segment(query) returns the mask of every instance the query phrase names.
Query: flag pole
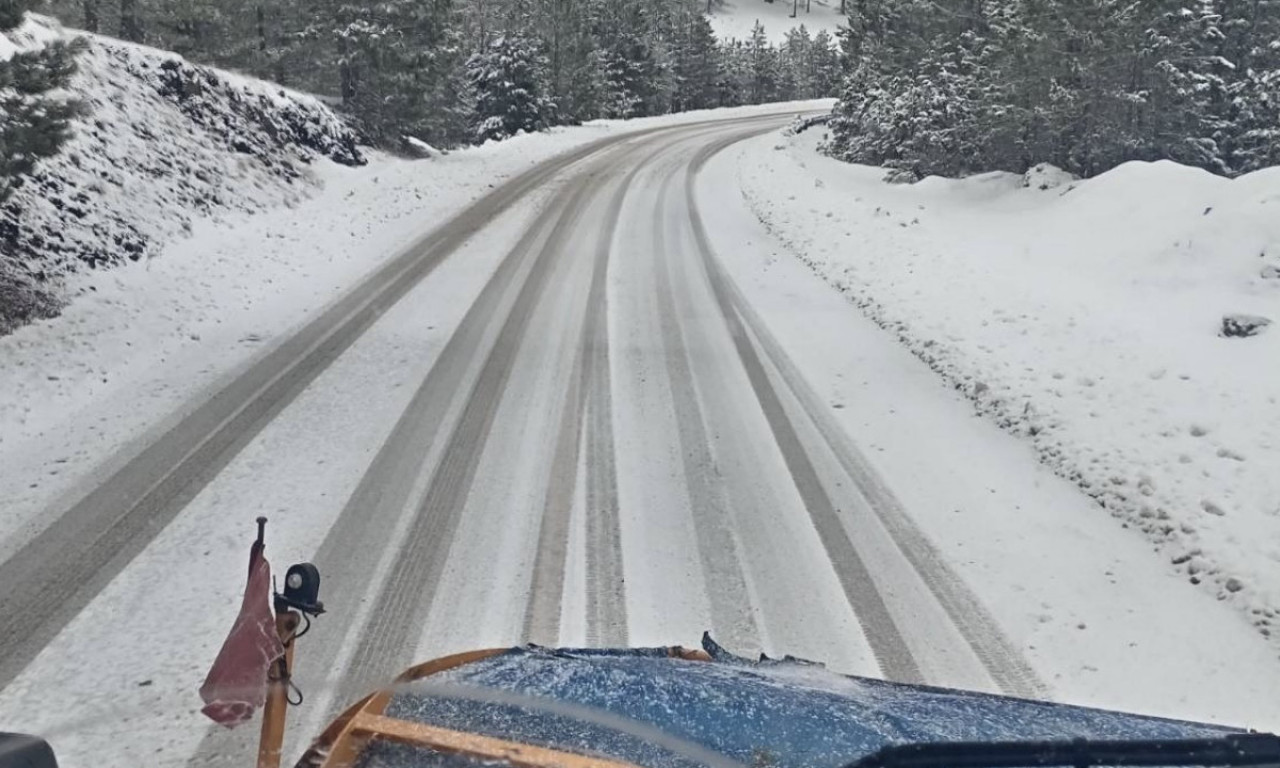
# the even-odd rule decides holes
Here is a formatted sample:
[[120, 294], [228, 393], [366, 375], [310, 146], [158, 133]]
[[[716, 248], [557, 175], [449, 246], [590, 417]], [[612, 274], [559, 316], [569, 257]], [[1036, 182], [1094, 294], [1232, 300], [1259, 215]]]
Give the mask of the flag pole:
[[276, 630], [286, 653], [272, 665], [268, 678], [268, 691], [263, 713], [257, 768], [280, 768], [288, 702], [287, 694], [292, 665], [295, 633], [300, 622], [300, 613], [287, 609], [276, 613]]
[[[288, 705], [302, 703], [302, 695], [291, 679], [294, 642], [309, 630], [312, 618], [326, 612], [319, 598], [320, 574], [315, 565], [307, 562], [296, 563], [287, 570], [282, 593], [273, 589], [269, 563], [264, 555], [266, 517], [257, 517], [257, 539], [250, 548], [247, 582], [239, 614], [198, 692], [205, 705], [201, 711], [220, 725], [233, 728], [251, 719], [258, 707], [263, 710], [257, 767], [262, 768], [279, 768]], [[290, 696], [290, 691], [297, 694], [295, 701]]]
[[[292, 665], [294, 635], [300, 620], [299, 615], [276, 601], [275, 629], [285, 653], [270, 666], [268, 674], [268, 690], [263, 712], [257, 768], [279, 768], [280, 764], [288, 702], [287, 695]], [[258, 528], [257, 546], [264, 546], [266, 517], [260, 515], [256, 520]]]
[[[290, 689], [297, 691], [291, 680], [295, 640], [310, 628], [310, 618], [326, 612], [319, 598], [320, 573], [313, 564], [304, 562], [291, 565], [286, 574], [283, 592], [273, 592], [274, 629], [282, 651], [266, 669], [266, 687], [257, 763], [257, 768], [280, 768], [288, 705], [301, 703], [301, 693], [298, 691], [298, 700], [291, 702], [288, 694]], [[256, 520], [258, 528], [257, 538], [252, 551], [258, 558], [265, 547], [264, 540], [266, 517], [259, 516]], [[259, 624], [259, 638], [268, 637], [265, 620]], [[305, 614], [308, 618], [306, 627], [298, 633]], [[254, 561], [251, 555], [251, 582]], [[260, 657], [263, 652], [260, 646], [257, 650]]]

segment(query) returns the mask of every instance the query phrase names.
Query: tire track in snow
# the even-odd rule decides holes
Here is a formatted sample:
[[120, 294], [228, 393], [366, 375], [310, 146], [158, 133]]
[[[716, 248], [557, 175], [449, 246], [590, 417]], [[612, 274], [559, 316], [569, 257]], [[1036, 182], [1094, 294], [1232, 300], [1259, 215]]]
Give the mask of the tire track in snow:
[[711, 611], [710, 626], [721, 643], [731, 648], [760, 647], [761, 634], [753, 615], [754, 607], [747, 585], [738, 545], [733, 532], [733, 521], [724, 481], [713, 452], [689, 359], [688, 340], [682, 328], [671, 279], [671, 254], [678, 250], [671, 242], [666, 220], [669, 185], [678, 178], [675, 170], [661, 184], [657, 201], [658, 253], [653, 255], [661, 333], [681, 456], [703, 576]]
[[[564, 409], [557, 433], [550, 476], [539, 533], [523, 635], [530, 642], [551, 646], [558, 644], [570, 530], [570, 516], [583, 446], [583, 423], [589, 422], [588, 405], [595, 383], [595, 368], [587, 361], [603, 326], [607, 343], [606, 280], [613, 235], [627, 194], [646, 157], [622, 181], [609, 202], [594, 255], [590, 286]], [[620, 633], [625, 642], [625, 604], [621, 587], [610, 587], [610, 575], [588, 571], [587, 579], [591, 592], [599, 592], [588, 613], [619, 623]], [[615, 479], [611, 515], [617, 518], [617, 496]], [[610, 600], [616, 601], [617, 607], [602, 608], [600, 604]], [[606, 563], [595, 562], [597, 567], [615, 568], [606, 558]], [[616, 548], [618, 567], [620, 573], [621, 552], [619, 543]], [[589, 626], [588, 635], [600, 633], [599, 625], [593, 629]], [[605, 530], [595, 532], [606, 537], [610, 534]]]
[[[621, 645], [628, 642], [615, 448], [612, 431], [610, 365], [608, 349], [608, 305], [606, 285], [610, 253], [626, 196], [642, 167], [671, 146], [665, 143], [636, 163], [609, 200], [596, 246], [591, 284], [573, 370], [555, 440], [551, 472], [540, 525], [528, 603], [523, 624], [523, 637], [531, 642], [548, 645], [558, 644], [574, 490], [581, 470], [580, 459], [586, 456], [586, 533], [587, 639], [590, 644]], [[739, 124], [776, 123], [776, 116], [734, 121]]]
[[559, 644], [561, 610], [565, 586], [565, 575], [569, 544], [571, 511], [578, 473], [583, 415], [587, 394], [586, 369], [580, 348], [576, 354], [555, 443], [550, 474], [538, 536], [530, 588], [530, 595], [523, 622], [522, 636], [527, 642], [553, 647]]
[[469, 491], [519, 349], [529, 325], [529, 319], [543, 292], [561, 242], [580, 216], [581, 203], [596, 185], [583, 183], [571, 191], [565, 203], [556, 207], [560, 211], [552, 231], [538, 250], [533, 265], [467, 399], [466, 405], [444, 448], [440, 464], [435, 469], [425, 495], [406, 534], [406, 539], [376, 600], [377, 608], [371, 615], [339, 687], [342, 700], [352, 700], [364, 694], [370, 682], [390, 680], [412, 661], [416, 640], [429, 613]]
[[890, 679], [903, 682], [923, 682], [920, 670], [859, 552], [843, 529], [834, 505], [766, 373], [762, 363], [730, 301], [696, 206], [693, 187], [696, 171], [713, 153], [755, 134], [746, 133], [710, 145], [699, 153], [689, 165], [685, 180], [691, 228], [719, 310], [728, 326], [732, 340], [794, 482], [843, 588], [883, 674]]
[[585, 365], [590, 385], [587, 394], [585, 448], [586, 454], [585, 503], [587, 640], [590, 645], [619, 646], [628, 644], [628, 637], [615, 448], [612, 420], [611, 380], [608, 341], [608, 300], [606, 286], [608, 258], [625, 194], [634, 176], [634, 171], [627, 179], [611, 206], [609, 226], [601, 231], [596, 250], [596, 265], [590, 293], [597, 299], [589, 305], [584, 351]]
[[[716, 299], [733, 329], [735, 343], [750, 374], [770, 422], [781, 427], [782, 437], [803, 455], [804, 451], [754, 348], [757, 343], [792, 395], [821, 435], [825, 443], [913, 569], [919, 575], [996, 684], [1008, 694], [1030, 697], [1043, 696], [1047, 689], [1014, 645], [1005, 637], [991, 615], [946, 562], [838, 424], [834, 422], [811, 387], [714, 256], [698, 211], [694, 186], [695, 175], [712, 156], [748, 135], [704, 147], [688, 166], [685, 184], [691, 222]], [[824, 490], [821, 495], [804, 499], [819, 532], [848, 593], [848, 576], [863, 576], [864, 588], [876, 589], [852, 542], [837, 519]], [[878, 595], [871, 603], [871, 624], [885, 624], [884, 631], [872, 629], [854, 597], [849, 597], [887, 676], [894, 676], [881, 656], [882, 652], [900, 673], [920, 675], [914, 660], [900, 658], [907, 651], [900, 632]], [[788, 466], [795, 459], [807, 481], [821, 487], [807, 455], [788, 457]], [[842, 553], [855, 559], [844, 563], [845, 574], [835, 557]]]
[[841, 427], [830, 416], [819, 397], [735, 286], [727, 281], [726, 286], [738, 312], [744, 319], [752, 335], [812, 424], [816, 427], [843, 470], [908, 562], [924, 582], [994, 681], [1004, 693], [1031, 698], [1044, 698], [1049, 690], [1018, 650], [1000, 630], [994, 618], [905, 511], [904, 507]]

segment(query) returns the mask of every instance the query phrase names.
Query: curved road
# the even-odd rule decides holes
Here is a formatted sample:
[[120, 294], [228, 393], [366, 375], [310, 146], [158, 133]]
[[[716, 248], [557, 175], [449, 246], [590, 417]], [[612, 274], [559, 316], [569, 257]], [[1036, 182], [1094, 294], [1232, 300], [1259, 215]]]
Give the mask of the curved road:
[[[1035, 676], [861, 458], [856, 436], [843, 433], [722, 268], [699, 211], [720, 201], [695, 194], [696, 174], [712, 155], [734, 142], [786, 124], [779, 116], [706, 122], [613, 137], [539, 166], [497, 189], [379, 270], [172, 429], [0, 567], [0, 688], [9, 683], [165, 526], [367, 329], [465, 243], [531, 192], [550, 194], [484, 284], [367, 468], [317, 552], [329, 614], [308, 636], [296, 677], [315, 692], [295, 714], [295, 738], [315, 730], [322, 718], [421, 657], [492, 642], [607, 645], [685, 642], [707, 629], [732, 650], [819, 656], [836, 667], [906, 681], [965, 683], [1022, 695], [1039, 691]], [[192, 763], [239, 766], [255, 733], [208, 731]]]

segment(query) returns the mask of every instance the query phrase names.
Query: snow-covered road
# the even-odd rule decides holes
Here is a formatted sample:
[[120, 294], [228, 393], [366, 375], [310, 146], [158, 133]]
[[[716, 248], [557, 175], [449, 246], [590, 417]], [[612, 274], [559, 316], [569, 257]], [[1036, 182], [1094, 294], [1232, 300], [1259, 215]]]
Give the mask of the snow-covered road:
[[840, 671], [1271, 727], [1280, 722], [1280, 705], [1266, 703], [1280, 664], [1236, 612], [1195, 591], [1179, 591], [1138, 537], [1127, 537], [1106, 517], [1077, 514], [1090, 501], [1037, 465], [1026, 446], [972, 416], [967, 404], [800, 264], [784, 257], [740, 196], [735, 168], [718, 150], [783, 125], [787, 117], [765, 115], [658, 129], [590, 144], [508, 182], [367, 279], [177, 423], [154, 444], [0, 566], [0, 723], [49, 735], [67, 765], [246, 765], [254, 730], [214, 731], [199, 717], [194, 692], [234, 612], [254, 516], [269, 515], [268, 554], [278, 571], [294, 560], [313, 559], [322, 569], [328, 613], [300, 643], [296, 679], [308, 699], [291, 712], [290, 755], [334, 712], [414, 661], [460, 650], [517, 643], [613, 645], [692, 644], [705, 628], [732, 650], [820, 659]]

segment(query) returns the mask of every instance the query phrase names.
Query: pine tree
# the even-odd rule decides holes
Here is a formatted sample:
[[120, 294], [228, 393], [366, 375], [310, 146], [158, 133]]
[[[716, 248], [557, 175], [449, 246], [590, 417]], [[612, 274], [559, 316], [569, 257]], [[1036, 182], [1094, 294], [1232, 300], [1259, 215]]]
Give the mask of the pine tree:
[[[0, 64], [0, 204], [9, 198], [41, 159], [55, 155], [69, 136], [69, 123], [81, 107], [75, 101], [53, 95], [51, 91], [65, 85], [74, 72], [74, 57], [80, 47], [75, 44], [56, 42], [38, 51], [18, 52]], [[16, 234], [7, 227], [0, 231], [0, 334], [36, 318], [56, 315], [59, 303], [56, 297], [20, 264], [5, 258], [9, 249], [4, 241]], [[33, 3], [26, 0], [0, 1], [0, 33], [19, 27]]]
[[369, 139], [386, 146], [397, 146], [408, 135], [434, 143], [446, 143], [448, 137], [441, 137], [433, 94], [449, 92], [448, 83], [455, 72], [461, 53], [452, 20], [451, 0], [386, 0], [376, 3], [359, 3], [342, 0], [321, 7], [302, 37], [317, 41], [330, 57], [338, 76], [338, 90], [346, 110], [357, 116]]
[[[69, 122], [81, 108], [77, 102], [52, 95], [52, 91], [65, 85], [75, 70], [74, 58], [80, 46], [63, 42], [55, 42], [40, 50], [18, 53], [0, 64], [0, 202], [8, 197], [23, 175], [29, 173], [39, 160], [56, 154], [69, 135]], [[21, 24], [27, 10], [33, 3], [28, 0], [0, 4], [0, 32], [12, 30]]]
[[626, 118], [657, 114], [659, 98], [658, 84], [662, 70], [654, 48], [655, 35], [652, 25], [653, 19], [643, 4], [621, 0], [609, 0], [602, 7], [594, 22], [594, 36], [600, 51], [603, 77], [601, 99], [602, 116], [612, 118]]
[[144, 26], [137, 0], [119, 0], [120, 17], [119, 34], [123, 39], [135, 42], [144, 42]]
[[776, 91], [779, 99], [793, 99], [812, 98], [811, 91], [812, 79], [808, 71], [812, 42], [806, 28], [802, 25], [786, 31], [783, 42], [777, 51], [776, 59], [778, 68], [776, 78]]
[[475, 111], [474, 139], [478, 142], [509, 137], [519, 132], [531, 132], [544, 129], [547, 125], [546, 116], [553, 107], [540, 93], [540, 69], [546, 65], [532, 41], [514, 36], [502, 36], [493, 41], [485, 52], [473, 55], [466, 65], [474, 95]]
[[716, 85], [720, 75], [714, 34], [705, 16], [700, 13], [689, 13], [679, 31], [673, 51], [675, 83], [672, 105], [674, 111], [705, 109], [715, 106], [717, 102]]
[[778, 51], [769, 44], [763, 25], [758, 20], [754, 26], [747, 47], [748, 62], [750, 79], [747, 84], [746, 103], [757, 104], [764, 103], [774, 99], [778, 90]]
[[547, 94], [556, 103], [558, 120], [574, 123], [593, 118], [599, 115], [603, 82], [600, 57], [592, 31], [595, 4], [575, 0], [534, 0], [535, 4], [530, 18], [521, 21], [525, 29], [510, 31], [536, 35], [541, 42], [540, 49], [548, 62], [545, 71]]
[[743, 43], [738, 40], [731, 40], [718, 46], [717, 57], [716, 105], [720, 107], [738, 106], [745, 103], [745, 92], [748, 80], [747, 56]]
[[996, 169], [1019, 171], [1036, 162], [1051, 162], [1077, 174], [1093, 175], [1127, 160], [1171, 159], [1229, 175], [1277, 162], [1277, 113], [1273, 78], [1280, 52], [1280, 0], [1150, 0], [1144, 3], [1086, 0], [850, 0], [850, 28], [842, 40], [847, 66], [832, 124], [831, 154], [847, 159], [888, 165], [914, 175]]
[[604, 79], [602, 105], [603, 116], [611, 118], [629, 118], [653, 114], [654, 96], [654, 85], [659, 67], [654, 59], [652, 49], [641, 35], [621, 28], [613, 35], [609, 45], [602, 50], [602, 59]]
[[814, 37], [812, 47], [812, 62], [813, 94], [818, 97], [828, 97], [835, 96], [838, 91], [841, 72], [840, 61], [835, 41], [827, 30], [822, 29]]

